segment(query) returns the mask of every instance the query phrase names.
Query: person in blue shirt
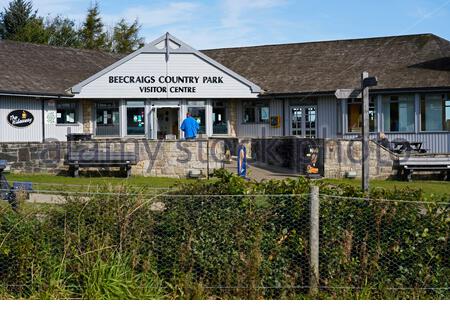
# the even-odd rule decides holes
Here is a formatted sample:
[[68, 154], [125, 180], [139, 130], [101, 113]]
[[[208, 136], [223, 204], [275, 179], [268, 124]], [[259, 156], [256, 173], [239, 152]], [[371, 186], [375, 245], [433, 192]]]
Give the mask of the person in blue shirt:
[[197, 135], [197, 133], [199, 129], [199, 125], [197, 121], [192, 117], [190, 113], [187, 113], [187, 117], [183, 121], [180, 128], [184, 133], [185, 137], [185, 139], [195, 139]]

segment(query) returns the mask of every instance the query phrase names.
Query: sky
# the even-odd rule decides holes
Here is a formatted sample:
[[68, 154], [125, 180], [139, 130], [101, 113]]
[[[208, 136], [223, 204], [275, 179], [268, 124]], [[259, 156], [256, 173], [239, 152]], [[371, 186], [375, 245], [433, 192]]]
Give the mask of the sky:
[[[142, 26], [141, 33], [148, 42], [167, 32], [198, 49], [245, 46], [356, 38], [423, 33], [432, 33], [450, 40], [450, 0], [321, 0], [221, 0], [98, 0], [105, 25], [112, 26], [123, 17], [131, 22], [137, 18]], [[33, 0], [34, 6], [41, 16], [62, 14], [81, 23], [91, 2], [90, 0]], [[0, 0], [0, 8], [6, 7], [9, 0]]]

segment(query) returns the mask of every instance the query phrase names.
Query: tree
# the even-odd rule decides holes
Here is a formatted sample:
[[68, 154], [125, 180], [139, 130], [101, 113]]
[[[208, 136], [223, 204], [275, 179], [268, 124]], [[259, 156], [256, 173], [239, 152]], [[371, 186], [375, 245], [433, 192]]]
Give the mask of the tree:
[[83, 48], [90, 49], [103, 50], [108, 49], [108, 38], [106, 32], [104, 32], [104, 26], [100, 14], [98, 3], [97, 2], [88, 9], [88, 13], [82, 27], [80, 31], [80, 37], [81, 43]]
[[139, 31], [141, 27], [136, 19], [130, 26], [125, 20], [126, 19], [121, 19], [114, 28], [112, 39], [112, 51], [116, 53], [129, 53], [143, 46], [144, 44], [144, 39], [139, 36]]
[[80, 47], [81, 45], [78, 31], [73, 20], [59, 16], [54, 17], [56, 18], [47, 18], [45, 29], [46, 28], [48, 34], [48, 38], [47, 43], [50, 45], [68, 47]]
[[0, 37], [4, 39], [14, 39], [18, 33], [20, 33], [25, 26], [31, 21], [36, 19], [37, 10], [33, 12], [33, 5], [31, 1], [19, 0], [12, 0], [9, 4], [0, 15]]
[[45, 26], [44, 22], [42, 17], [37, 17], [27, 22], [20, 30], [20, 31], [13, 35], [10, 39], [16, 41], [36, 43], [43, 44], [47, 44], [49, 37], [49, 33]]

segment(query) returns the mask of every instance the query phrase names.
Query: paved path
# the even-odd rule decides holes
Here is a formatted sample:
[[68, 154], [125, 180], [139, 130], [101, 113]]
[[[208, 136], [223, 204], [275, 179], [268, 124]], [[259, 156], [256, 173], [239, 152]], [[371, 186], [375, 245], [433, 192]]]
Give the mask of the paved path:
[[[248, 177], [253, 180], [259, 181], [264, 180], [275, 179], [280, 180], [288, 178], [296, 178], [302, 175], [297, 173], [293, 173], [292, 170], [285, 168], [273, 166], [265, 165], [260, 165], [256, 166], [254, 163], [248, 162]], [[237, 164], [235, 160], [232, 160], [232, 162], [224, 166], [229, 171], [233, 173], [237, 173]]]

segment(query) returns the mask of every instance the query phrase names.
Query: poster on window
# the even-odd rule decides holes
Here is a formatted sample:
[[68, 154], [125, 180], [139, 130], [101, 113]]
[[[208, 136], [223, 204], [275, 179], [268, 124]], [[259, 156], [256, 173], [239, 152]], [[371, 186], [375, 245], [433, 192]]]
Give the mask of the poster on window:
[[46, 124], [51, 125], [56, 124], [57, 114], [57, 112], [55, 111], [47, 111], [46, 118], [45, 117]]

